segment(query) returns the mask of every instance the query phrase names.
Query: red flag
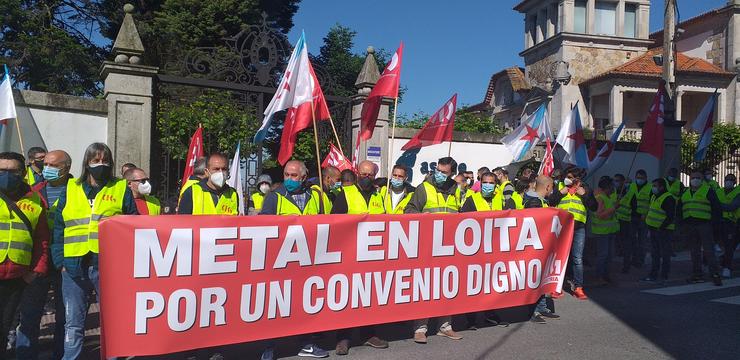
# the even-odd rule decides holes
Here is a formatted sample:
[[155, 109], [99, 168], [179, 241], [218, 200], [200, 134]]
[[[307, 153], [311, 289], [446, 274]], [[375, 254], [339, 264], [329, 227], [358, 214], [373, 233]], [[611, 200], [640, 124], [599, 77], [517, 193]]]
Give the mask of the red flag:
[[546, 151], [540, 169], [539, 174], [547, 176], [551, 176], [554, 169], [554, 161], [552, 148], [551, 143], [549, 137], [546, 140]]
[[596, 136], [595, 129], [594, 130], [588, 150], [588, 156], [589, 162], [594, 160], [598, 153]]
[[655, 96], [650, 112], [642, 131], [641, 141], [639, 151], [649, 153], [658, 159], [662, 159], [664, 144], [664, 120], [665, 98], [666, 92], [665, 88], [666, 84], [665, 81], [661, 81], [658, 91]]
[[[278, 157], [279, 163], [284, 165], [292, 156], [298, 133], [303, 130], [311, 126], [315, 117], [316, 122], [317, 121], [331, 118], [325, 98], [310, 61], [306, 59], [312, 85], [312, 102], [305, 102], [296, 107], [289, 108], [285, 118]], [[313, 107], [313, 115], [310, 113]]]
[[194, 134], [192, 135], [190, 143], [186, 160], [186, 164], [181, 183], [181, 186], [184, 186], [187, 180], [192, 176], [196, 160], [204, 156], [204, 152], [202, 132], [202, 127], [199, 125]]
[[454, 94], [436, 113], [431, 116], [427, 122], [417, 134], [407, 143], [402, 147], [401, 151], [442, 143], [448, 141], [452, 141], [456, 108], [457, 94]]
[[381, 104], [382, 98], [397, 98], [399, 89], [401, 65], [402, 61], [403, 43], [401, 42], [400, 46], [394, 54], [391, 60], [387, 65], [379, 79], [364, 102], [361, 114], [361, 123], [360, 132], [358, 137], [365, 141], [371, 138], [376, 124]]
[[353, 170], [352, 163], [344, 155], [339, 149], [332, 144], [330, 144], [330, 151], [329, 153], [322, 163], [322, 168], [326, 168], [328, 166], [333, 166], [342, 171], [348, 169]]

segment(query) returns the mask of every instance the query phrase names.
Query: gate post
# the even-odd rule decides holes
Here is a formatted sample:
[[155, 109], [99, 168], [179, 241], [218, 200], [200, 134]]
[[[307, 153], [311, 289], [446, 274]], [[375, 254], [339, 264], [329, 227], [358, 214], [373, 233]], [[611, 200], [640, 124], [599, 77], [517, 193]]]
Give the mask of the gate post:
[[115, 157], [115, 174], [123, 163], [132, 162], [150, 174], [150, 167], [153, 119], [155, 114], [153, 96], [155, 78], [158, 72], [158, 67], [142, 65], [142, 56], [145, 51], [132, 16], [134, 9], [133, 5], [127, 3], [124, 7], [125, 16], [118, 34], [113, 46], [114, 61], [104, 61], [100, 75], [104, 80], [104, 97], [108, 102], [108, 134], [107, 143]]
[[[375, 163], [379, 166], [379, 170], [378, 177], [385, 177], [388, 169], [387, 159], [389, 148], [390, 129], [389, 128], [389, 110], [392, 103], [391, 99], [384, 99], [381, 106], [372, 138], [361, 144], [357, 158], [359, 162], [365, 160], [369, 160]], [[355, 86], [357, 90], [357, 94], [352, 96], [352, 111], [351, 115], [352, 137], [352, 151], [354, 152], [357, 146], [357, 138], [361, 124], [361, 116], [363, 104], [380, 77], [380, 75], [374, 55], [374, 50], [371, 46], [367, 48], [367, 55], [365, 61], [356, 81]]]

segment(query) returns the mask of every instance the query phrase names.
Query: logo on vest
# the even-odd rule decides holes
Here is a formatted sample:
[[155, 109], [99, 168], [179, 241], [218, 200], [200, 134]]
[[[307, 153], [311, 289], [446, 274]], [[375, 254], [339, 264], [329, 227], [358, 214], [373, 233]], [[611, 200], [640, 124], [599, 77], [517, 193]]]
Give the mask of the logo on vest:
[[226, 205], [222, 205], [221, 207], [221, 211], [224, 213], [232, 213], [233, 211], [233, 210], [230, 206]]
[[106, 194], [101, 197], [102, 202], [103, 201], [116, 202], [116, 198], [111, 194]]
[[17, 204], [20, 209], [24, 211], [27, 211], [34, 212], [34, 208], [31, 204], [24, 202]]

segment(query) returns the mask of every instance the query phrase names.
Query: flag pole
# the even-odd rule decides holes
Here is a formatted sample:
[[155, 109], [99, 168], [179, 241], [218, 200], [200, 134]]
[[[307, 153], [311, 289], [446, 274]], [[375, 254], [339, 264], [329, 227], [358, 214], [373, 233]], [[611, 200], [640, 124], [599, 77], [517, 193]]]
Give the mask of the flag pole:
[[25, 154], [25, 149], [23, 141], [22, 133], [20, 127], [20, 122], [18, 118], [16, 116], [16, 127], [19, 138], [19, 141], [21, 149], [21, 154]]
[[323, 179], [321, 165], [319, 146], [318, 139], [318, 134], [317, 125], [313, 101], [311, 101], [311, 110], [313, 126], [314, 137], [315, 143], [316, 157], [318, 173], [319, 185], [319, 204], [323, 214], [324, 206], [324, 198]]
[[329, 122], [330, 122], [333, 133], [337, 142], [337, 145], [344, 156], [343, 148], [334, 124], [333, 121], [331, 114], [329, 114]]
[[392, 165], [391, 161], [395, 136], [396, 123], [397, 113], [398, 97], [396, 97], [394, 101], [394, 109], [392, 121], [392, 126], [390, 146], [389, 151], [387, 156], [388, 162], [388, 168], [386, 189], [386, 193], [383, 200], [384, 204], [387, 196], [390, 191], [390, 182], [392, 169]]
[[448, 157], [451, 157], [451, 153], [452, 143], [453, 142], [452, 139], [449, 143], [448, 152]]
[[640, 147], [641, 143], [638, 143], [637, 147], [633, 155], [630, 166], [626, 175], [629, 178], [636, 159], [637, 155], [639, 152]]

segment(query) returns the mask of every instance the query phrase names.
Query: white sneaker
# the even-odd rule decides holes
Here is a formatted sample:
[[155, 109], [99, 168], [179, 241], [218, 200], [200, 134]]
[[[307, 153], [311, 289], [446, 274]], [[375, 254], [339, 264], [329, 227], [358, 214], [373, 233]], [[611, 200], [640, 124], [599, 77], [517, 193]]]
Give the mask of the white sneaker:
[[731, 273], [730, 269], [726, 268], [723, 268], [722, 273], [721, 272], [722, 277], [727, 279], [731, 278]]

